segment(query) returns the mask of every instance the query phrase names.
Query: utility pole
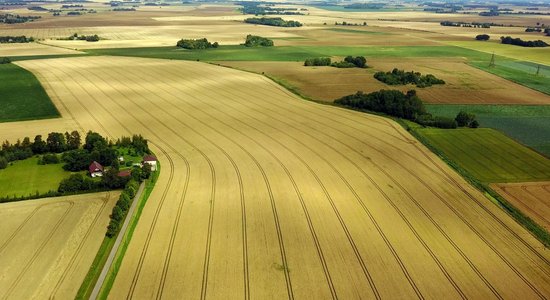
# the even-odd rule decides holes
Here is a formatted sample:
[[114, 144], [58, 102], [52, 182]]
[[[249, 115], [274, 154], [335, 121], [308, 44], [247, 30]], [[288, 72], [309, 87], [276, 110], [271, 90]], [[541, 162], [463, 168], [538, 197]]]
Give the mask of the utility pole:
[[493, 52], [490, 63], [489, 62], [489, 67], [494, 67], [495, 65], [495, 56], [494, 52]]

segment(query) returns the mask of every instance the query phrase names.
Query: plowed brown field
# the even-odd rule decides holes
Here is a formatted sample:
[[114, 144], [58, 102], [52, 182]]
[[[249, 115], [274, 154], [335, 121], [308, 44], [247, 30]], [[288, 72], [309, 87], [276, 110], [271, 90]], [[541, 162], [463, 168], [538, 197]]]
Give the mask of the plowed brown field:
[[516, 183], [496, 184], [492, 185], [494, 189], [513, 205], [518, 208], [524, 213], [547, 230], [550, 230], [550, 182], [534, 182], [532, 183]]
[[197, 62], [115, 57], [81, 57], [18, 62], [48, 84], [82, 129], [96, 130], [111, 137], [139, 133], [146, 136], [163, 164], [160, 178], [146, 205], [110, 294], [111, 299], [133, 298], [146, 299], [252, 299], [467, 298], [532, 299], [550, 297], [549, 252], [526, 231], [395, 123], [383, 118], [303, 101], [261, 76]]
[[111, 211], [118, 198], [118, 192], [94, 194], [15, 202], [0, 205], [1, 232], [0, 237], [0, 299], [69, 299], [74, 298], [103, 240]]

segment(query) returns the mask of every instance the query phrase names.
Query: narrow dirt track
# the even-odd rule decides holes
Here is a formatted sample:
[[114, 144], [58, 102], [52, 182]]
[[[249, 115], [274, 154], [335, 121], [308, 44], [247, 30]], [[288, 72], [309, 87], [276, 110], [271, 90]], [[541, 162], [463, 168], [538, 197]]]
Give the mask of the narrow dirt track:
[[548, 251], [513, 220], [469, 185], [395, 123], [383, 118], [302, 101], [261, 76], [195, 62], [115, 57], [83, 57], [19, 62], [47, 83], [49, 93], [55, 96], [82, 130], [95, 130], [114, 138], [137, 133], [147, 136], [163, 165], [161, 176], [145, 208], [110, 295], [112, 299], [134, 298], [141, 299], [248, 299], [471, 298], [542, 299], [550, 297], [550, 268]]

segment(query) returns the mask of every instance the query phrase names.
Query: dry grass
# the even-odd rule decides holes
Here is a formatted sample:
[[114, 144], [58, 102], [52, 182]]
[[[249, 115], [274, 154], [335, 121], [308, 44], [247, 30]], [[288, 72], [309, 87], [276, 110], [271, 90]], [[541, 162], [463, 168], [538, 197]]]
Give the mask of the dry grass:
[[27, 43], [23, 44], [3, 44], [0, 48], [0, 57], [17, 56], [28, 56], [51, 55], [76, 54], [82, 53], [80, 52], [68, 49], [56, 47], [35, 43]]
[[[259, 73], [263, 72], [280, 79], [299, 90], [305, 96], [317, 100], [330, 102], [340, 97], [354, 93], [358, 91], [371, 92], [383, 89], [398, 89], [404, 91], [411, 89], [416, 89], [420, 97], [428, 103], [483, 104], [550, 104], [550, 96], [544, 94], [467, 65], [464, 60], [449, 58], [438, 58], [438, 63], [434, 64], [432, 59], [420, 58], [408, 59], [404, 58], [396, 59], [383, 59], [377, 58], [367, 61], [371, 69], [341, 69], [330, 67], [304, 67], [302, 63], [286, 62], [225, 62], [221, 64]], [[390, 86], [376, 80], [372, 75], [377, 71], [390, 71], [394, 68], [417, 71], [426, 74], [432, 74], [446, 81], [446, 85], [418, 88], [412, 85], [402, 86]]]
[[0, 237], [0, 265], [1, 269], [0, 284], [0, 297], [10, 299], [68, 299], [74, 297], [102, 241], [109, 219], [109, 215], [118, 197], [118, 192], [113, 192], [15, 202], [0, 205], [0, 217], [2, 221], [2, 233]]
[[550, 182], [536, 182], [532, 183], [517, 183], [493, 184], [492, 187], [509, 202], [520, 210], [529, 217], [546, 229], [550, 231]]
[[110, 295], [112, 299], [158, 297], [192, 299], [203, 297], [230, 299], [255, 298], [326, 298], [358, 299], [362, 297], [403, 298], [421, 296], [429, 298], [486, 298], [497, 295], [504, 298], [550, 297], [549, 254], [538, 241], [396, 124], [386, 119], [300, 100], [261, 76], [195, 62], [105, 57], [82, 57], [20, 62], [52, 87], [50, 91], [72, 91], [58, 95], [60, 100], [84, 128], [98, 131], [111, 137], [139, 133], [148, 138], [163, 164], [159, 180], [145, 207]]

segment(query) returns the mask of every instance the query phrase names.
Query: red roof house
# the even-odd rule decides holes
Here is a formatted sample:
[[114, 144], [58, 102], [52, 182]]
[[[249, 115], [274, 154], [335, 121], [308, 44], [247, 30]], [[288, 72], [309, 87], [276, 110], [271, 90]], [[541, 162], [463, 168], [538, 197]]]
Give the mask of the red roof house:
[[103, 174], [104, 169], [102, 165], [95, 161], [94, 161], [90, 164], [89, 169], [89, 170], [91, 177], [101, 177]]
[[142, 164], [148, 164], [151, 166], [151, 170], [154, 171], [156, 171], [157, 167], [157, 159], [155, 156], [151, 155], [148, 155], [144, 156]]
[[127, 177], [131, 176], [131, 170], [129, 169], [125, 170], [123, 170], [119, 172], [118, 172], [117, 176], [120, 177]]

